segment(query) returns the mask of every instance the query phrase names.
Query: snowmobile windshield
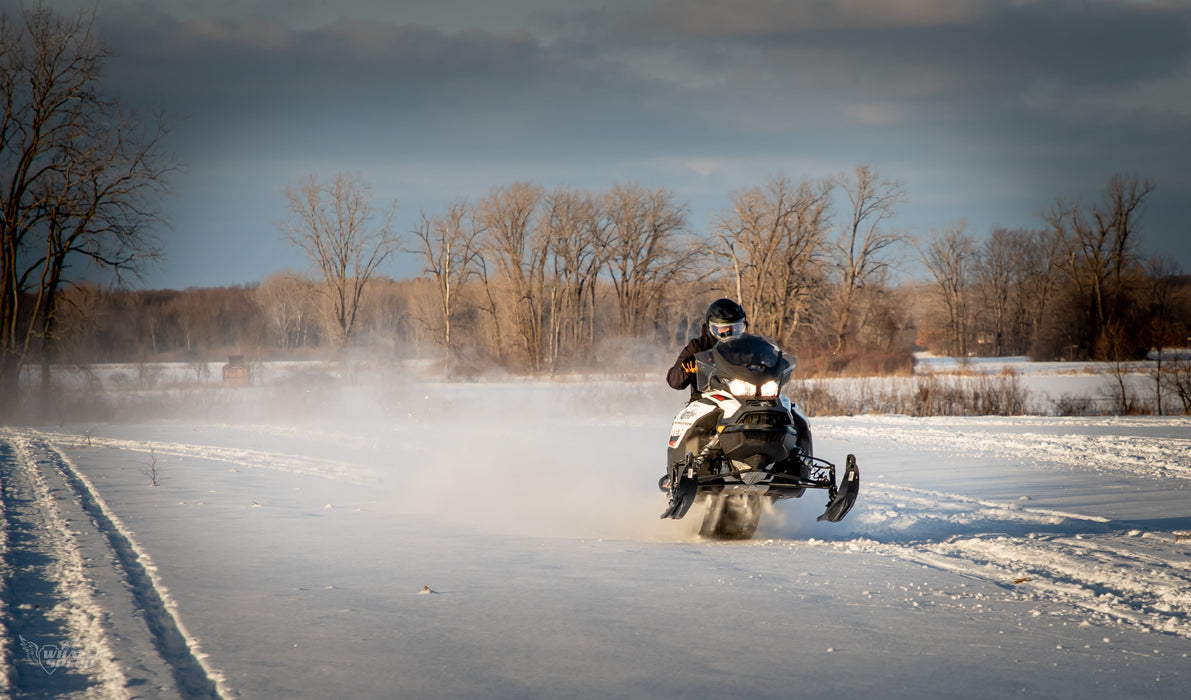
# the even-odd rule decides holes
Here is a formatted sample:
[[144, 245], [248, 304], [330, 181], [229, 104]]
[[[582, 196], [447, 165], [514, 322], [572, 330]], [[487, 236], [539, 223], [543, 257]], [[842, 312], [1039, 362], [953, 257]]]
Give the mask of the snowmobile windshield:
[[774, 342], [762, 337], [747, 333], [720, 341], [714, 348], [716, 372], [724, 382], [734, 379], [746, 380], [758, 385], [766, 381], [783, 381], [791, 365]]
[[743, 334], [720, 341], [716, 346], [716, 352], [730, 365], [741, 367], [755, 366], [757, 370], [770, 369], [776, 368], [782, 357], [781, 351], [772, 341], [752, 334]]

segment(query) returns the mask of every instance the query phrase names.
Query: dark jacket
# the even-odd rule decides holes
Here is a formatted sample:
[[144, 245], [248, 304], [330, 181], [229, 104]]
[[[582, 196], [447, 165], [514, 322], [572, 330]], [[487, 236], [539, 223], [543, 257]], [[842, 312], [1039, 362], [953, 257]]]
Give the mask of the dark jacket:
[[696, 354], [711, 349], [716, 343], [716, 339], [710, 334], [707, 324], [703, 323], [699, 336], [691, 339], [688, 343], [680, 352], [675, 363], [667, 374], [667, 383], [676, 390], [680, 390], [689, 386], [692, 400], [698, 397], [699, 393], [695, 384], [695, 374], [686, 372], [682, 366], [686, 363], [694, 363]]

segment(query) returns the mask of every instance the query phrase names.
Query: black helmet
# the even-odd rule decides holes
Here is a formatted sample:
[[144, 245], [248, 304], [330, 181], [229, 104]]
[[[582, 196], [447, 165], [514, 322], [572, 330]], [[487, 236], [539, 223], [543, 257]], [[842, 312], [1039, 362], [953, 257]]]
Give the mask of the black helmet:
[[747, 327], [747, 319], [743, 308], [733, 300], [726, 298], [722, 298], [713, 302], [708, 308], [706, 318], [709, 331], [714, 338], [721, 339], [737, 336], [743, 333]]

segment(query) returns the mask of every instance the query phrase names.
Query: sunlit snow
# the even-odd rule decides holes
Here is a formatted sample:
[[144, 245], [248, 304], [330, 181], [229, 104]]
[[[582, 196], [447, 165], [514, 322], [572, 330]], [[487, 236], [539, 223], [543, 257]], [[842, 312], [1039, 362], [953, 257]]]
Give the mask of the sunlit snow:
[[[389, 376], [382, 379], [160, 392], [156, 415], [126, 410], [133, 420], [0, 429], [0, 466], [6, 527], [0, 607], [9, 635], [2, 682], [15, 697], [591, 697], [1177, 697], [1189, 687], [1191, 642], [1191, 417], [1144, 418], [811, 416], [817, 455], [838, 462], [853, 452], [861, 465], [862, 496], [841, 524], [817, 523], [826, 495], [813, 492], [767, 511], [752, 542], [700, 540], [697, 510], [680, 522], [658, 520], [665, 500], [658, 490], [669, 423], [684, 397], [648, 380], [440, 384]], [[16, 641], [18, 635], [43, 647], [74, 649], [56, 666], [33, 659]]]

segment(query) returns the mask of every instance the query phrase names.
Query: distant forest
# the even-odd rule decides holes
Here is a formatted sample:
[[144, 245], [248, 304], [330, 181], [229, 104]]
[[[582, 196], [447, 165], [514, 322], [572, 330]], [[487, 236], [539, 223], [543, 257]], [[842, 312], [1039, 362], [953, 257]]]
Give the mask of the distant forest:
[[[169, 127], [164, 111], [144, 114], [128, 108], [101, 81], [107, 53], [90, 11], [67, 17], [37, 4], [0, 26], [0, 421], [18, 412], [30, 369], [40, 366], [42, 396], [49, 396], [53, 365], [180, 360], [201, 365], [236, 353], [253, 362], [288, 357], [416, 359], [447, 378], [497, 372], [536, 375], [652, 367], [699, 330], [707, 304], [719, 296], [734, 297], [746, 308], [753, 332], [769, 336], [798, 357], [802, 376], [908, 373], [916, 348], [956, 357], [1027, 354], [1036, 359], [1133, 360], [1153, 349], [1188, 345], [1191, 326], [1188, 277], [1165, 257], [1148, 255], [1143, 244], [1143, 206], [1155, 183], [1134, 174], [1114, 174], [1094, 202], [1056, 200], [1034, 228], [969, 232], [962, 223], [914, 236], [891, 226], [907, 196], [901, 184], [864, 163], [832, 177], [794, 181], [778, 174], [736, 193], [706, 226], [691, 223], [688, 206], [671, 190], [623, 182], [597, 192], [516, 182], [422, 215], [414, 231], [394, 231], [394, 207], [375, 211], [371, 188], [356, 175], [339, 173], [327, 182], [312, 174], [286, 189], [289, 215], [280, 232], [310, 260], [310, 273], [286, 272], [245, 287], [142, 291], [91, 286], [79, 278], [83, 268], [133, 279], [157, 254], [152, 234], [164, 224], [158, 206], [178, 165], [162, 146]], [[415, 279], [387, 280], [379, 271], [398, 254], [415, 255], [423, 270]]]
[[[959, 224], [916, 242], [885, 226], [902, 195], [899, 185], [861, 165], [844, 178], [795, 185], [781, 176], [740, 194], [706, 231], [692, 231], [682, 204], [667, 190], [620, 184], [605, 192], [544, 189], [526, 182], [495, 188], [477, 203], [456, 202], [402, 237], [387, 231], [375, 241], [423, 260], [425, 272], [415, 279], [286, 272], [247, 286], [134, 291], [76, 284], [61, 291], [52, 332], [33, 356], [58, 363], [218, 360], [237, 353], [254, 360], [307, 357], [334, 358], [363, 349], [385, 358], [434, 360], [443, 376], [477, 375], [493, 371], [539, 374], [629, 367], [644, 348], [675, 350], [699, 329], [707, 303], [722, 295], [739, 299], [748, 311], [752, 331], [769, 336], [798, 357], [802, 376], [865, 375], [909, 372], [915, 349], [958, 357], [1025, 355], [1037, 360], [1134, 360], [1154, 349], [1187, 346], [1191, 328], [1191, 278], [1161, 256], [1145, 256], [1137, 213], [1152, 184], [1132, 176], [1112, 177], [1101, 200], [1089, 206], [1058, 201], [1036, 229], [995, 230], [978, 240]], [[303, 200], [316, 209], [365, 190], [358, 181], [342, 177], [324, 188], [311, 177], [306, 194], [290, 193], [297, 213]], [[893, 283], [910, 263], [927, 278]], [[303, 232], [300, 216], [293, 231], [296, 244]]]

